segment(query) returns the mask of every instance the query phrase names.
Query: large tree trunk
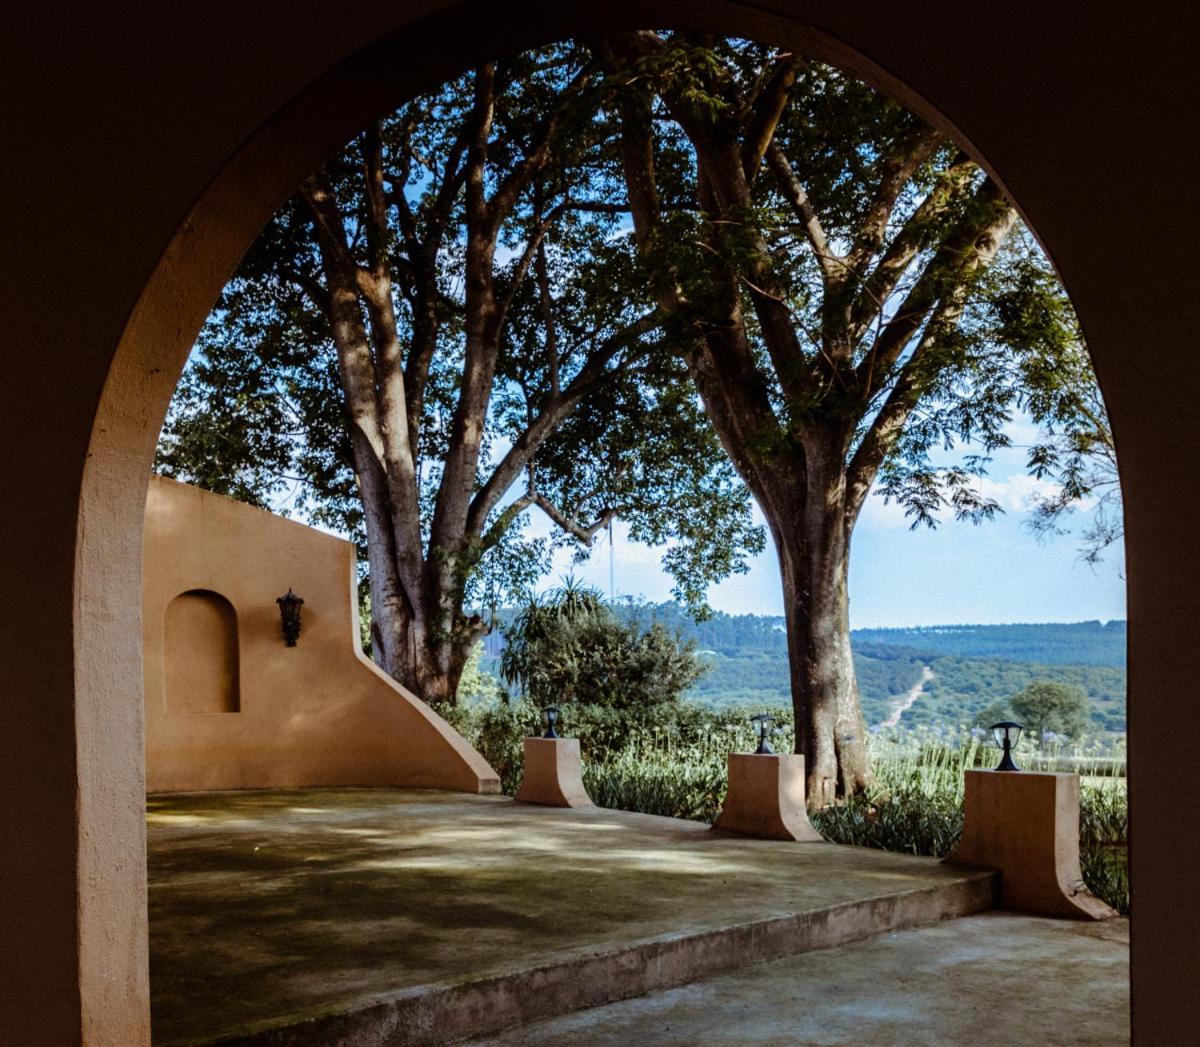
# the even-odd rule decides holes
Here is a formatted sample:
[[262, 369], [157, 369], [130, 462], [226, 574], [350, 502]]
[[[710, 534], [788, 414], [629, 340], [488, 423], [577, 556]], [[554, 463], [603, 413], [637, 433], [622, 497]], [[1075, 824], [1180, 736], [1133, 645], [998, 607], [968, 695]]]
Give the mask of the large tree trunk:
[[414, 669], [418, 678], [418, 686], [413, 690], [428, 703], [455, 703], [460, 672], [451, 678], [450, 665], [454, 660], [450, 655], [450, 644], [427, 637], [426, 642], [419, 650], [418, 656], [414, 660]]
[[795, 751], [805, 755], [809, 808], [819, 809], [872, 783], [866, 743], [866, 735], [850, 644], [848, 577], [850, 532], [842, 510], [844, 498], [844, 472], [836, 462], [838, 456], [810, 448], [801, 506], [784, 514], [760, 502], [771, 528], [778, 555], [786, 616], [791, 684], [796, 723]]
[[[403, 600], [372, 604], [372, 633], [375, 661], [396, 680], [427, 702], [454, 704], [462, 672], [474, 644], [485, 630], [474, 618], [444, 626], [433, 626], [429, 624], [444, 601], [435, 594], [433, 600], [438, 607], [419, 606], [415, 615], [405, 613]], [[375, 589], [375, 568], [372, 562], [372, 593]]]
[[804, 565], [802, 551], [792, 551], [780, 557], [788, 632], [788, 643], [793, 699], [797, 725], [796, 750], [806, 756], [807, 797], [810, 808], [819, 809], [868, 785], [872, 782], [865, 742], [866, 734], [851, 652], [846, 585], [847, 558], [831, 558], [826, 562]]
[[481, 630], [476, 619], [456, 621], [456, 612], [461, 602], [453, 571], [445, 566], [440, 570], [428, 569], [417, 576], [416, 584], [409, 580], [411, 563], [399, 554], [396, 536], [405, 532], [410, 522], [404, 515], [416, 510], [395, 507], [382, 470], [373, 455], [369, 443], [355, 430], [353, 443], [360, 498], [363, 504], [370, 574], [372, 656], [376, 663], [397, 681], [428, 702], [454, 702], [463, 666]]

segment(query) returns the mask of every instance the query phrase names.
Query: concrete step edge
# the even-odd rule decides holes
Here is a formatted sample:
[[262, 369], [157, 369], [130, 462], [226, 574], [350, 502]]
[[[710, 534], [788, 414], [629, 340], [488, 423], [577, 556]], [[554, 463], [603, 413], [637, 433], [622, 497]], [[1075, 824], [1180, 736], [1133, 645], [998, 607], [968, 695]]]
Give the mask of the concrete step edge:
[[749, 965], [844, 944], [883, 933], [993, 909], [998, 885], [995, 873], [964, 869], [961, 879], [799, 913], [789, 913], [696, 933], [673, 933], [581, 957], [462, 982], [409, 988], [386, 1000], [343, 1011], [210, 1042], [215, 1047], [377, 1047], [429, 1047], [493, 1033], [543, 1019], [675, 987]]

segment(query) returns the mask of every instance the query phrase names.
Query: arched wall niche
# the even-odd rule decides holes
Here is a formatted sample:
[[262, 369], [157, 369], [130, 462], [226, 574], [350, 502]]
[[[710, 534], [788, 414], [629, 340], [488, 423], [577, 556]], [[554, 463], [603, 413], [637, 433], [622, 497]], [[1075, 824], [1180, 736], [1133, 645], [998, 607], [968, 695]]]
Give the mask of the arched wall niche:
[[168, 605], [164, 614], [163, 631], [164, 711], [169, 715], [237, 713], [241, 708], [238, 629], [237, 615], [232, 603], [219, 593], [203, 589], [192, 589], [179, 594]]
[[[223, 134], [204, 128], [194, 156], [174, 157], [166, 120], [162, 140], [137, 125], [137, 99], [168, 79], [152, 54], [179, 39], [175, 21], [149, 30], [130, 11], [116, 10], [114, 39], [137, 38], [148, 69], [112, 63], [115, 99], [101, 117], [162, 178], [185, 188], [145, 202], [98, 171], [94, 206], [148, 218], [130, 236], [136, 243], [104, 285], [122, 310], [140, 293], [114, 351], [108, 315], [80, 338], [88, 353], [112, 354], [103, 391], [87, 421], [71, 420], [72, 492], [86, 432], [91, 431], [76, 504], [72, 725], [76, 738], [47, 809], [72, 845], [46, 849], [58, 864], [40, 895], [33, 873], [37, 851], [22, 865], [16, 902], [29, 912], [69, 907], [76, 954], [66, 964], [52, 948], [33, 966], [41, 982], [12, 981], [25, 1003], [7, 1010], [58, 1030], [73, 1024], [89, 1042], [148, 1043], [138, 603], [141, 514], [153, 444], [188, 348], [218, 292], [254, 235], [303, 174], [365, 122], [415, 91], [482, 57], [597, 26], [691, 23], [802, 47], [885, 89], [953, 133], [1007, 187], [1062, 272], [1085, 325], [1121, 446], [1128, 529], [1134, 850], [1134, 1020], [1146, 1029], [1187, 1029], [1188, 944], [1199, 930], [1196, 915], [1175, 903], [1171, 886], [1200, 864], [1195, 833], [1181, 838], [1160, 796], [1172, 795], [1176, 812], [1200, 799], [1194, 777], [1172, 779], [1200, 735], [1184, 704], [1196, 687], [1177, 653], [1195, 646], [1199, 567], [1189, 511], [1176, 492], [1196, 488], [1200, 469], [1182, 462], [1169, 491], [1156, 478], [1173, 450], [1200, 435], [1186, 395], [1200, 380], [1194, 353], [1160, 357], [1151, 377], [1128, 347], [1191, 345], [1195, 326], [1177, 312], [1188, 292], [1189, 250], [1173, 200], [1190, 199], [1193, 173], [1178, 147], [1196, 92], [1186, 74], [1197, 30], [1131, 18], [1118, 34], [1083, 4], [1004, 10], [986, 4], [923, 8], [848, 0], [764, 0], [753, 7], [721, 2], [445, 4], [364, 0], [351, 30], [320, 11], [266, 3], [252, 14], [212, 5], [206, 26], [183, 24], [201, 43], [257, 33], [258, 60], [241, 55], [206, 92], [266, 91], [275, 114], [259, 126], [245, 114], [232, 133], [244, 144], [234, 152]], [[1121, 232], [1119, 258], [1095, 249], [1100, 219]], [[307, 57], [301, 73], [274, 31], [284, 23]], [[64, 52], [83, 61], [88, 49], [65, 38]], [[18, 768], [35, 766], [40, 754], [31, 749]], [[58, 1020], [36, 1001], [54, 999]], [[1164, 707], [1143, 716], [1155, 697]]]

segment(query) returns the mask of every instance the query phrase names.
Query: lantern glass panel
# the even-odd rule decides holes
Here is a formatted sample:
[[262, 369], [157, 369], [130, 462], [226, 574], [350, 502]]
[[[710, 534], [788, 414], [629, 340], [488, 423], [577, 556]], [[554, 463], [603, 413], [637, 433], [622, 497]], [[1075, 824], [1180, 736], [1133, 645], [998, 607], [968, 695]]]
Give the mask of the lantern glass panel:
[[752, 716], [751, 721], [754, 726], [758, 740], [758, 746], [756, 752], [760, 754], [772, 754], [769, 742], [770, 728], [775, 719], [771, 716], [764, 713]]

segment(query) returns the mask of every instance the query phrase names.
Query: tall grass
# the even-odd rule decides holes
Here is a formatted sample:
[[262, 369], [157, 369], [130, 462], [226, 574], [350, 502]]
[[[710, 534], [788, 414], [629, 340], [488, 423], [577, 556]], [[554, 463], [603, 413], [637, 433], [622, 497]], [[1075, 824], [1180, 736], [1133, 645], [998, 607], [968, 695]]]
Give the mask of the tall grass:
[[[584, 784], [595, 803], [605, 807], [710, 822], [718, 815], [727, 789], [727, 753], [754, 750], [755, 736], [744, 712], [715, 712], [686, 704], [636, 716], [574, 705], [565, 711], [565, 733], [579, 738], [584, 755]], [[951, 853], [961, 833], [965, 770], [995, 765], [998, 752], [975, 732], [929, 729], [871, 736], [869, 743], [876, 780], [874, 788], [847, 801], [811, 814], [811, 821], [824, 836], [835, 842], [940, 858]], [[1017, 760], [1025, 769], [1069, 771], [1081, 774], [1080, 848], [1083, 877], [1090, 890], [1120, 912], [1130, 911], [1127, 855], [1128, 817], [1123, 749], [1098, 743], [1082, 746], [1059, 744], [1035, 746], [1025, 741], [1017, 751]], [[513, 795], [520, 783], [523, 737], [541, 732], [538, 711], [522, 702], [507, 708], [443, 711], [499, 772], [503, 791]], [[777, 711], [784, 726], [772, 743], [777, 751], [791, 751], [792, 739], [785, 710]]]

